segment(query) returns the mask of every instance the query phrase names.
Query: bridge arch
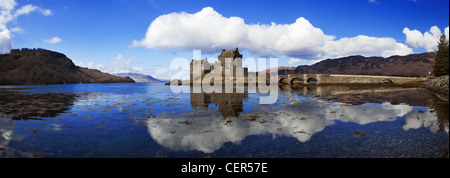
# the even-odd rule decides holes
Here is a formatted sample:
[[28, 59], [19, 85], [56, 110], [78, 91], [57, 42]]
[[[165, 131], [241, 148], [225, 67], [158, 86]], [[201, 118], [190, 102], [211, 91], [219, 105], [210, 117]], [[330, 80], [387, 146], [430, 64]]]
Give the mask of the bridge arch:
[[285, 78], [283, 77], [279, 79], [279, 84], [289, 84], [289, 82], [288, 78]]
[[303, 84], [304, 82], [303, 78], [297, 77], [295, 77], [290, 80], [290, 84]]
[[309, 77], [307, 80], [307, 83], [310, 84], [317, 84], [318, 82], [318, 80], [317, 79], [313, 77]]
[[382, 83], [393, 83], [393, 81], [389, 79], [384, 79], [383, 78]]

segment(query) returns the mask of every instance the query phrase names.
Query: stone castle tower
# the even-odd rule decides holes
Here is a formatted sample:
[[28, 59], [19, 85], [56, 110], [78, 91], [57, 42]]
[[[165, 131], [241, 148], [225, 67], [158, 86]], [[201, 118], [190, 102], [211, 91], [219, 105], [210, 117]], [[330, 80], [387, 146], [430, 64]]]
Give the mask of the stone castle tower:
[[221, 54], [218, 56], [218, 60], [220, 61], [222, 65], [225, 65], [225, 59], [227, 58], [231, 58], [234, 60], [232, 61], [237, 60], [238, 60], [242, 61], [243, 55], [242, 56], [239, 52], [237, 47], [236, 49], [232, 50], [227, 50], [223, 49]]
[[[222, 68], [222, 77], [224, 80], [225, 76], [225, 71], [231, 67], [232, 66], [233, 66], [233, 77], [235, 77], [237, 72], [236, 67], [241, 67], [242, 69], [242, 63], [243, 55], [239, 53], [239, 51], [237, 47], [236, 49], [232, 50], [227, 50], [223, 49], [221, 54], [218, 57], [218, 61], [219, 61]], [[215, 65], [211, 65], [206, 59], [198, 61], [199, 60], [192, 60], [190, 64], [190, 79], [191, 83], [197, 82], [201, 82], [204, 76], [209, 73], [213, 70]], [[193, 68], [194, 61], [199, 62], [201, 63], [202, 69], [200, 72], [200, 78], [194, 78], [194, 66]], [[226, 59], [232, 59], [232, 64], [228, 64], [231, 65], [231, 66], [227, 66], [226, 63]], [[244, 76], [248, 76], [248, 68], [243, 68], [244, 72]]]

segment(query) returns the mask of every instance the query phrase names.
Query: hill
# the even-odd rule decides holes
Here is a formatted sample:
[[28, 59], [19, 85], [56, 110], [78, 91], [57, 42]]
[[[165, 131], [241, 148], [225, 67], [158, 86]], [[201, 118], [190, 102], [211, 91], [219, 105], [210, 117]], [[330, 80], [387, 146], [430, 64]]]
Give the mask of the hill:
[[114, 74], [115, 76], [122, 77], [128, 77], [132, 79], [136, 82], [141, 83], [157, 83], [164, 82], [160, 80], [153, 77], [149, 75], [138, 74], [132, 73], [120, 73], [118, 74]]
[[135, 83], [131, 78], [123, 78], [101, 72], [97, 70], [78, 67], [68, 58], [64, 54], [43, 49], [29, 49], [25, 48], [23, 49], [14, 49], [8, 54], [0, 54], [0, 85], [24, 85], [39, 84], [88, 83]]
[[[413, 54], [405, 56], [392, 56], [387, 58], [379, 57], [352, 56], [334, 59], [327, 59], [310, 66], [304, 65], [299, 66], [294, 70], [289, 72], [300, 74], [304, 73], [313, 74], [338, 74], [361, 75], [370, 75], [393, 76], [418, 77], [423, 76], [427, 76], [430, 71], [432, 71], [433, 61], [436, 54], [435, 52], [427, 52], [429, 53]], [[284, 74], [285, 71], [280, 70], [278, 74]]]
[[[277, 66], [279, 74], [289, 74], [289, 71], [293, 71], [297, 68], [295, 67], [289, 67], [283, 66], [279, 66], [278, 68]], [[270, 73], [270, 70], [272, 69], [266, 69], [265, 71], [261, 71], [263, 72]], [[276, 67], [275, 68], [274, 66], [275, 70], [277, 70]]]

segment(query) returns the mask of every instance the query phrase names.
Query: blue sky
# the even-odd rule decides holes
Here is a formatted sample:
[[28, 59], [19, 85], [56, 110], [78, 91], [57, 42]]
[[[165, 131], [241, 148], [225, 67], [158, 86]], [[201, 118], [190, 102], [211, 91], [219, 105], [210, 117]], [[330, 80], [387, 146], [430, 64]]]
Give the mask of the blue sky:
[[5, 36], [0, 36], [0, 49], [17, 48], [42, 48], [64, 53], [78, 65], [93, 68], [112, 73], [128, 71], [148, 74], [161, 78], [170, 78], [170, 62], [176, 57], [192, 58], [192, 49], [202, 49], [202, 57], [215, 58], [222, 48], [240, 47], [244, 57], [279, 57], [279, 66], [297, 66], [303, 64], [310, 64], [328, 58], [333, 58], [350, 55], [379, 56], [400, 55], [432, 51], [435, 45], [431, 42], [442, 33], [448, 33], [449, 19], [449, 0], [340, 0], [274, 1], [256, 0], [240, 1], [228, 0], [224, 1], [216, 0], [100, 0], [0, 0], [1, 13], [0, 24]]

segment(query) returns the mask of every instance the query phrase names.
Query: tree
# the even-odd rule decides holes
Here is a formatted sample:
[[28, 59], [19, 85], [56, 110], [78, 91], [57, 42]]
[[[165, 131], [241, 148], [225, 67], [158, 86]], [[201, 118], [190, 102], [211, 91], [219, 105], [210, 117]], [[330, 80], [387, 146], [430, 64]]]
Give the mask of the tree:
[[438, 43], [438, 50], [435, 59], [433, 67], [433, 74], [436, 76], [449, 75], [449, 42], [447, 39], [445, 34], [442, 34]]

